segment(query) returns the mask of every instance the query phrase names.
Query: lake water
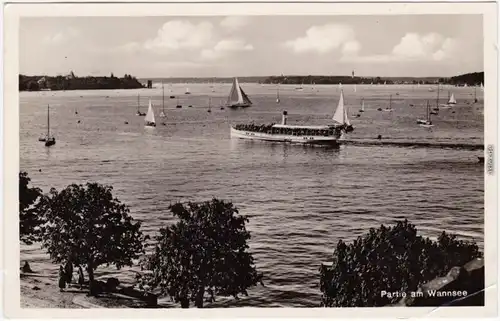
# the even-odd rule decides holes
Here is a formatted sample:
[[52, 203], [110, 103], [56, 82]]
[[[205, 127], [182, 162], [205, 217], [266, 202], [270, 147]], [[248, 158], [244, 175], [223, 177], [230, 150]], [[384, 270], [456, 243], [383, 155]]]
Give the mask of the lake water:
[[[314, 307], [320, 305], [319, 270], [321, 262], [329, 260], [339, 239], [352, 240], [370, 228], [408, 218], [424, 236], [435, 237], [444, 229], [483, 245], [484, 211], [484, 167], [476, 161], [482, 151], [424, 148], [344, 146], [337, 150], [298, 146], [231, 140], [229, 133], [230, 124], [254, 121], [258, 123], [280, 122], [282, 110], [288, 110], [289, 123], [326, 124], [333, 115], [340, 93], [337, 86], [306, 86], [303, 91], [296, 91], [294, 86], [280, 86], [281, 104], [276, 104], [276, 90], [273, 85], [241, 84], [255, 105], [245, 110], [222, 110], [218, 107], [230, 91], [230, 84], [217, 85], [214, 92], [206, 85], [190, 85], [191, 95], [184, 95], [186, 85], [165, 86], [165, 119], [158, 118], [162, 107], [162, 89], [157, 89], [20, 93], [20, 166], [32, 179], [32, 183], [47, 192], [51, 186], [60, 189], [70, 184], [94, 181], [114, 186], [114, 196], [130, 206], [133, 217], [143, 222], [144, 233], [154, 234], [159, 228], [175, 221], [167, 209], [170, 203], [178, 201], [202, 201], [215, 197], [232, 201], [249, 220], [247, 227], [251, 233], [250, 250], [254, 253], [258, 270], [264, 273], [265, 287], [259, 286], [252, 289], [248, 298], [220, 302], [211, 306]], [[452, 109], [443, 110], [432, 119], [435, 125], [431, 130], [416, 125], [416, 119], [425, 117], [425, 102], [436, 103], [436, 92], [429, 92], [429, 86], [358, 86], [355, 91], [353, 86], [343, 86], [345, 100], [354, 115], [365, 98], [365, 111], [359, 118], [351, 117], [355, 130], [349, 138], [373, 138], [380, 134], [385, 138], [436, 142], [483, 143], [483, 92], [477, 89], [479, 102], [472, 105], [474, 89], [449, 87], [441, 91], [441, 103], [445, 103], [450, 89], [459, 103]], [[138, 93], [143, 112], [147, 111], [147, 99], [151, 98], [159, 125], [154, 129], [144, 129], [143, 117], [135, 116]], [[21, 259], [29, 258], [36, 264], [47, 264], [48, 258], [39, 247], [21, 245]], [[47, 104], [51, 106], [51, 126], [58, 143], [47, 149], [37, 138], [46, 130]], [[119, 271], [99, 267], [97, 276], [117, 275], [122, 281], [131, 279], [135, 268]], [[375, 109], [387, 106], [391, 94], [394, 112], [380, 112]], [[170, 94], [179, 96], [183, 109], [176, 109], [177, 99], [169, 99]], [[212, 97], [212, 113], [207, 113], [208, 97]], [[46, 265], [54, 274], [58, 266]]]

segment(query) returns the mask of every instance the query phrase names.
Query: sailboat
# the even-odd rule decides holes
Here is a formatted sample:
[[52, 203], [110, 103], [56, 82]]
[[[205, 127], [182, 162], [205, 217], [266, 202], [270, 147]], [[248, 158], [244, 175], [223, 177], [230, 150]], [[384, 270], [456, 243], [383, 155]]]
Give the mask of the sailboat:
[[235, 77], [233, 80], [233, 84], [227, 100], [227, 106], [231, 108], [236, 108], [241, 107], [243, 108], [252, 106], [252, 103], [249, 98], [240, 86], [237, 78]]
[[362, 101], [361, 110], [360, 108], [359, 112], [364, 112], [364, 99], [363, 97]]
[[166, 117], [166, 115], [164, 111], [164, 86], [162, 81], [162, 110], [160, 114], [160, 117]]
[[140, 96], [138, 93], [137, 102], [137, 110], [136, 115], [139, 116], [145, 116], [145, 113], [142, 113], [140, 110]]
[[445, 108], [449, 108], [455, 106], [457, 102], [455, 98], [453, 93], [452, 93], [448, 100], [447, 104], [442, 104], [441, 107]]
[[357, 87], [355, 83], [354, 88], [354, 92], [357, 92]]
[[439, 97], [440, 91], [440, 87], [438, 82], [437, 88], [437, 92], [436, 105], [430, 113], [430, 114], [434, 114], [437, 115], [439, 111], [439, 103], [440, 95]]
[[421, 119], [417, 119], [417, 124], [418, 124], [422, 127], [430, 127], [435, 126], [432, 124], [431, 117], [431, 113], [430, 108], [429, 101], [427, 101], [426, 110], [426, 118], [425, 120]]
[[390, 95], [389, 104], [389, 106], [384, 109], [384, 111], [391, 112], [393, 111], [392, 106], [392, 95]]
[[482, 82], [481, 81], [480, 87], [483, 92], [484, 90], [484, 86]]
[[145, 127], [156, 127], [156, 125], [154, 113], [152, 105], [151, 100], [149, 100], [149, 104], [148, 111], [145, 117]]
[[207, 112], [211, 113], [211, 97], [209, 97], [209, 104]]
[[189, 88], [186, 88], [185, 94], [191, 94], [191, 91], [190, 93]]
[[48, 104], [47, 109], [47, 134], [44, 140], [39, 139], [40, 141], [44, 141], [46, 147], [51, 147], [49, 146], [55, 145], [56, 142], [55, 137], [50, 135], [50, 108]]
[[280, 101], [279, 90], [279, 84], [277, 87], [277, 94], [276, 103], [278, 103], [279, 105]]
[[179, 102], [179, 98], [177, 98], [177, 103], [176, 108], [182, 108], [182, 106]]
[[342, 126], [344, 126], [345, 133], [353, 131], [354, 129], [350, 122], [348, 117], [346, 107], [345, 109], [343, 91], [342, 89], [337, 107], [337, 108], [333, 117], [332, 118], [333, 121]]
[[476, 87], [474, 87], [474, 103], [477, 103], [478, 102], [476, 90]]
[[223, 110], [225, 109], [224, 104], [224, 102], [221, 98], [220, 105], [220, 109]]

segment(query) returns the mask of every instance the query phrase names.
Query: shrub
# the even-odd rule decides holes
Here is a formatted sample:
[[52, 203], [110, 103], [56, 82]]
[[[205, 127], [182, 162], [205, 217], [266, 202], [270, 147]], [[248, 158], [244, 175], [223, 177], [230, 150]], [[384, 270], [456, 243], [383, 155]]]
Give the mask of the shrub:
[[241, 293], [248, 296], [246, 289], [261, 282], [262, 275], [257, 273], [252, 255], [247, 252], [250, 234], [246, 231], [245, 224], [249, 220], [244, 216], [237, 216], [238, 212], [232, 203], [215, 199], [201, 203], [175, 204], [170, 207], [172, 214], [180, 219], [177, 223], [160, 230], [160, 235], [156, 237], [157, 244], [154, 251], [145, 262], [145, 268], [152, 271], [139, 279], [141, 286], [148, 286], [154, 289], [159, 288], [162, 294], [167, 294], [184, 308], [188, 308], [191, 300], [199, 308], [203, 307], [204, 295], [208, 293], [212, 302], [216, 295], [237, 297]]
[[322, 306], [335, 307], [368, 307], [383, 306], [397, 302], [401, 298], [390, 298], [381, 295], [381, 291], [405, 293], [417, 290], [418, 286], [436, 277], [445, 275], [453, 266], [461, 266], [475, 258], [483, 256], [476, 244], [457, 240], [455, 236], [443, 232], [436, 242], [418, 235], [415, 227], [406, 220], [388, 228], [383, 225], [377, 230], [373, 228], [365, 235], [356, 239], [353, 243], [347, 244], [340, 240], [333, 254], [333, 263], [331, 267], [322, 267], [321, 272], [320, 288], [322, 292]]

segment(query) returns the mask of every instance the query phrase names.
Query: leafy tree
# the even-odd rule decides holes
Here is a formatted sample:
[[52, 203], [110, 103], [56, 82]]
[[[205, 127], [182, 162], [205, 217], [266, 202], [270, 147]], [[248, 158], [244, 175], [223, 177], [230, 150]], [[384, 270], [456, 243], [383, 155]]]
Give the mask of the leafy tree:
[[26, 172], [19, 172], [19, 208], [20, 240], [28, 245], [40, 240], [40, 228], [43, 223], [42, 213], [43, 214], [42, 206], [43, 202], [41, 201], [43, 197], [42, 190], [38, 188], [28, 186], [31, 180]]
[[47, 248], [52, 260], [57, 263], [69, 260], [76, 265], [80, 265], [85, 267], [89, 276], [90, 284], [94, 283], [94, 270], [101, 265], [114, 265], [119, 269], [124, 266], [132, 266], [132, 259], [139, 259], [139, 254], [144, 253], [144, 242], [148, 237], [143, 235], [140, 230], [141, 222], [133, 223], [128, 207], [112, 196], [112, 187], [101, 185], [97, 183], [88, 183], [84, 186], [73, 184], [58, 192], [52, 188], [50, 192], [51, 196], [46, 214], [47, 222], [43, 237], [43, 247]]
[[321, 272], [321, 279], [320, 286], [322, 293], [322, 305], [333, 307], [364, 307], [383, 306], [394, 303], [400, 299], [380, 295], [381, 291], [394, 292], [405, 292], [416, 291], [420, 285], [437, 277], [446, 275], [453, 266], [461, 266], [475, 258], [483, 257], [475, 243], [456, 240], [455, 236], [443, 232], [436, 242], [418, 235], [415, 226], [406, 221], [398, 222], [395, 226], [387, 228], [383, 225], [377, 230], [372, 228], [368, 233], [349, 244], [339, 241], [333, 256], [333, 263], [331, 267], [322, 267]]
[[262, 281], [262, 275], [256, 272], [253, 255], [247, 252], [250, 233], [246, 231], [245, 224], [248, 220], [246, 216], [238, 216], [238, 211], [231, 202], [226, 202], [215, 199], [201, 203], [175, 204], [169, 207], [173, 215], [181, 220], [175, 224], [161, 229], [159, 234], [156, 238], [157, 243], [154, 252], [145, 260], [145, 267], [152, 272], [143, 275], [140, 281], [141, 286], [149, 286], [153, 289], [160, 289], [161, 294], [167, 294], [176, 302], [180, 302], [183, 308], [188, 308], [192, 301], [198, 309], [203, 307], [205, 293], [208, 293], [210, 302], [214, 301], [216, 295], [231, 296], [237, 298], [240, 293], [248, 296], [246, 289]]

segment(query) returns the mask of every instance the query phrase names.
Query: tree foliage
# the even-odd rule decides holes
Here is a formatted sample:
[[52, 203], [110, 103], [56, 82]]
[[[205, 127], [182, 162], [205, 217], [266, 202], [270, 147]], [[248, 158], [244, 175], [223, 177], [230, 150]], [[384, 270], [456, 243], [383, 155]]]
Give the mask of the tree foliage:
[[52, 260], [58, 263], [68, 260], [77, 265], [85, 266], [88, 273], [90, 281], [93, 281], [93, 272], [100, 265], [115, 265], [118, 269], [124, 266], [132, 266], [132, 259], [138, 259], [140, 254], [144, 252], [144, 242], [147, 238], [140, 230], [140, 222], [133, 223], [128, 207], [112, 196], [112, 187], [101, 185], [97, 183], [88, 183], [84, 186], [73, 184], [59, 192], [54, 189], [50, 190], [50, 198], [46, 214], [47, 223], [45, 227], [43, 238], [43, 247], [47, 248]]
[[43, 76], [45, 80], [41, 86], [37, 82], [43, 77], [41, 76], [33, 76], [19, 75], [19, 90], [24, 91], [28, 90], [33, 91], [37, 91], [42, 89], [61, 90], [79, 90], [102, 89], [131, 89], [142, 88], [144, 87], [136, 78], [129, 75], [123, 78], [118, 78], [111, 74], [111, 77], [95, 77], [91, 76], [85, 77], [78, 77], [73, 74], [70, 77], [60, 76], [53, 77], [49, 76]]
[[475, 243], [457, 240], [455, 236], [443, 232], [436, 242], [418, 235], [415, 227], [406, 220], [388, 228], [383, 225], [377, 230], [372, 228], [368, 233], [349, 244], [339, 241], [333, 255], [333, 266], [321, 269], [321, 277], [322, 305], [333, 307], [367, 307], [382, 306], [394, 303], [400, 299], [379, 295], [381, 291], [405, 293], [417, 290], [418, 286], [437, 277], [446, 275], [452, 267], [463, 265], [475, 258], [483, 256]]
[[38, 188], [28, 186], [31, 180], [26, 172], [19, 172], [19, 214], [20, 240], [27, 244], [31, 244], [36, 241], [40, 241], [40, 228], [43, 223], [43, 212], [42, 208], [43, 204], [42, 200], [43, 198], [42, 190]]
[[248, 251], [247, 242], [250, 238], [250, 233], [246, 230], [245, 223], [249, 221], [246, 216], [238, 216], [238, 211], [231, 202], [226, 202], [215, 199], [201, 203], [175, 204], [169, 207], [173, 215], [180, 219], [177, 223], [161, 229], [159, 235], [155, 238], [157, 243], [153, 252], [145, 261], [145, 267], [152, 272], [145, 274], [141, 280], [141, 285], [147, 285], [171, 297], [176, 302], [180, 302], [182, 307], [189, 307], [189, 302], [194, 302], [196, 307], [203, 308], [204, 296], [207, 292], [210, 301], [214, 301], [216, 295], [237, 297], [241, 294], [248, 295], [246, 289], [257, 284], [262, 280], [262, 275], [258, 273], [254, 265], [254, 258]]

